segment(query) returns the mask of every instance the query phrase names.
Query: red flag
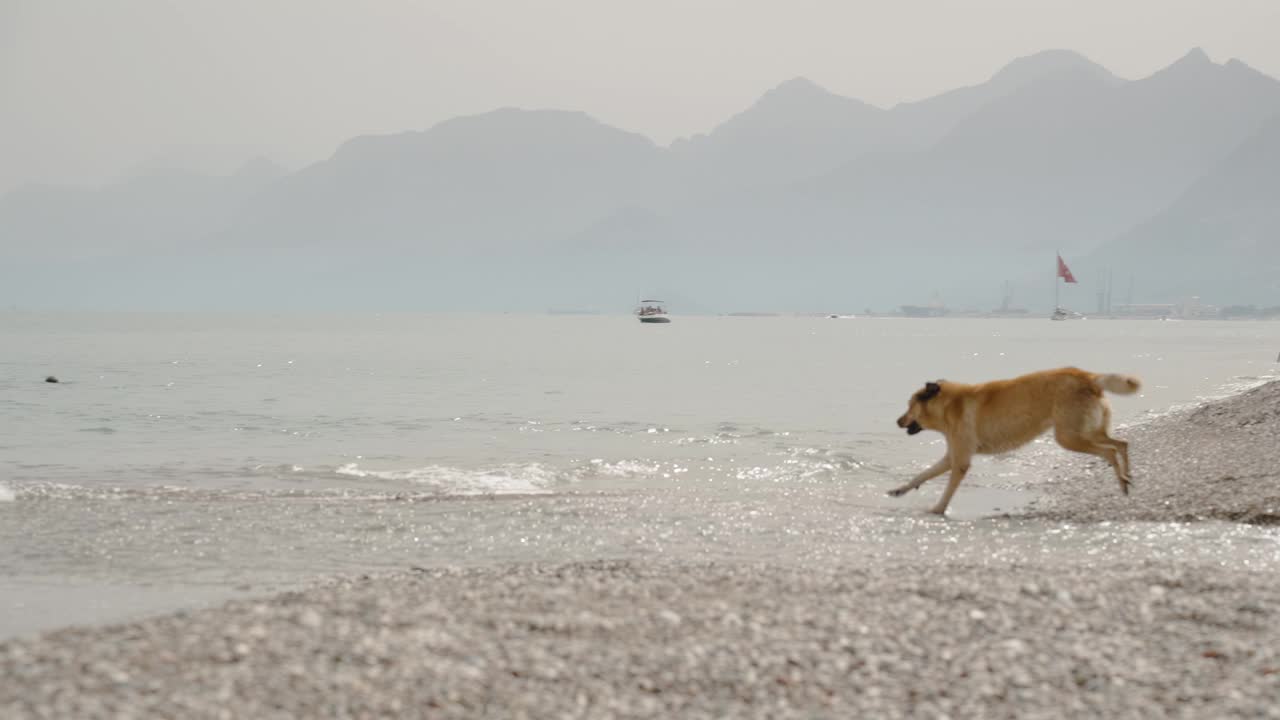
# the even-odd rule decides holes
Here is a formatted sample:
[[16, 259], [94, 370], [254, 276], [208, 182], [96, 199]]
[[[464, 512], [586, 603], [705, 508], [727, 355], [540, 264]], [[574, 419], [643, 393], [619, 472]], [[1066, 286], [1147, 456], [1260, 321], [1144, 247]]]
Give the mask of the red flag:
[[1059, 254], [1057, 257], [1057, 277], [1064, 279], [1064, 283], [1078, 283]]

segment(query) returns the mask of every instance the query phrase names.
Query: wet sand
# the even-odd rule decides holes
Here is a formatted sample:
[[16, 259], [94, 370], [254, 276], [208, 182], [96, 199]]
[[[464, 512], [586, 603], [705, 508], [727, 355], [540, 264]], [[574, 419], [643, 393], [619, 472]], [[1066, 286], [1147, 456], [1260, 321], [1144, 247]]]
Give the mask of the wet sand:
[[[1280, 385], [1275, 384], [1119, 433], [1131, 441], [1137, 487], [1125, 499], [1108, 471], [1063, 455], [1061, 473], [1028, 517], [955, 522], [887, 517], [882, 521], [908, 530], [880, 547], [841, 540], [855, 528], [823, 516], [800, 551], [775, 563], [662, 559], [661, 551], [625, 560], [557, 564], [499, 563], [464, 569], [435, 568], [336, 579], [299, 591], [111, 626], [67, 629], [0, 644], [0, 717], [13, 717], [708, 717], [1280, 717], [1280, 534], [1263, 526], [1242, 535], [1241, 553], [1212, 554], [1215, 537], [1233, 535], [1234, 521], [1269, 524], [1276, 508]], [[1167, 554], [1104, 532], [1107, 542], [1036, 546], [1036, 538], [1098, 523], [1187, 520], [1184, 548]], [[635, 511], [626, 498], [611, 498], [619, 515]], [[1132, 539], [1143, 533], [1140, 522], [1126, 527]]]

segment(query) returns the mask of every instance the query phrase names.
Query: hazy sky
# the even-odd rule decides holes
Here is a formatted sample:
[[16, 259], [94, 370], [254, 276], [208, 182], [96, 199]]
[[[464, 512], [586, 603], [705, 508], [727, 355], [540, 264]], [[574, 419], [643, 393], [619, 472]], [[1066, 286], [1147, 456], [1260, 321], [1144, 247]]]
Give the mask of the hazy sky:
[[508, 106], [578, 109], [661, 142], [709, 129], [781, 81], [802, 74], [833, 91], [884, 106], [983, 81], [1012, 58], [1049, 48], [1076, 49], [1124, 77], [1142, 77], [1200, 45], [1219, 63], [1235, 56], [1271, 75], [1280, 76], [1280, 0], [505, 0], [0, 0], [0, 192], [25, 181], [96, 184], [144, 169], [171, 166], [226, 171], [261, 153], [291, 168], [324, 158], [343, 140], [355, 135], [425, 128], [448, 117]]

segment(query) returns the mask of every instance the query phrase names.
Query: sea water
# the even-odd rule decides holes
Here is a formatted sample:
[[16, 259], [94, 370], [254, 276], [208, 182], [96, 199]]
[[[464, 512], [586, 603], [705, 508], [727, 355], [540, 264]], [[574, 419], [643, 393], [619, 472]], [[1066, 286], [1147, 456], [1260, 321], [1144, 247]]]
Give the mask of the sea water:
[[1006, 518], [1034, 499], [1054, 467], [1097, 463], [1042, 441], [1014, 454], [977, 460], [943, 525], [923, 516], [941, 484], [896, 500], [883, 494], [941, 455], [944, 445], [934, 432], [909, 437], [893, 424], [911, 393], [928, 380], [980, 381], [1065, 365], [1141, 376], [1142, 394], [1111, 399], [1117, 426], [1142, 422], [1176, 407], [1232, 392], [1275, 376], [1280, 323], [1081, 320], [679, 317], [667, 325], [642, 324], [627, 316], [456, 315], [282, 316], [0, 314], [0, 578], [0, 635], [192, 604], [240, 593], [264, 592], [332, 574], [422, 566], [639, 557], [754, 562], [841, 562], [869, 553], [967, 552], [975, 558], [1088, 557], [1118, 546], [1217, 562], [1268, 563], [1277, 555], [1272, 531], [1223, 525], [1064, 527]]

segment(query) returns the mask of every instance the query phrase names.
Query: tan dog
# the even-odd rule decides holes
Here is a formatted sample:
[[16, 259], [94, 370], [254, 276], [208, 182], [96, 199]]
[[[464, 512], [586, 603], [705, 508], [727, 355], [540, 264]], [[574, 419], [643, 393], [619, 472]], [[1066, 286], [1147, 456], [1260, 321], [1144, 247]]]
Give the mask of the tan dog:
[[948, 451], [943, 458], [904, 485], [888, 492], [897, 497], [950, 470], [950, 482], [931, 513], [943, 514], [968, 470], [973, 454], [994, 454], [1015, 450], [1053, 427], [1057, 443], [1069, 450], [1096, 455], [1106, 460], [1114, 469], [1123, 493], [1127, 495], [1131, 477], [1126, 442], [1109, 436], [1110, 407], [1102, 391], [1130, 395], [1140, 388], [1140, 380], [1129, 375], [1095, 374], [1071, 367], [1028, 374], [1017, 378], [970, 385], [941, 381], [931, 382], [911, 397], [907, 411], [896, 422], [911, 435], [927, 429], [944, 433]]

